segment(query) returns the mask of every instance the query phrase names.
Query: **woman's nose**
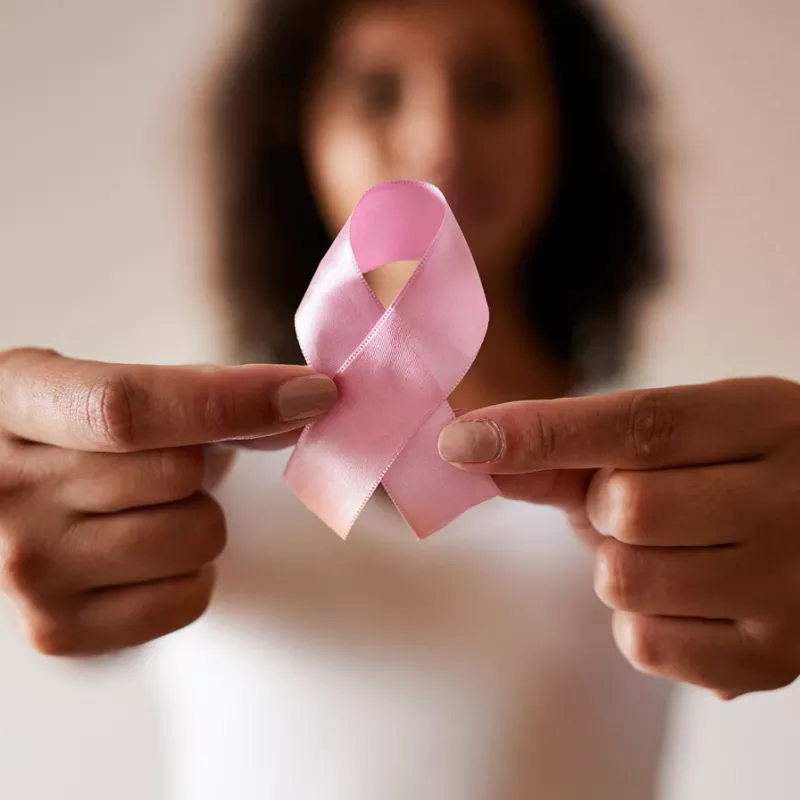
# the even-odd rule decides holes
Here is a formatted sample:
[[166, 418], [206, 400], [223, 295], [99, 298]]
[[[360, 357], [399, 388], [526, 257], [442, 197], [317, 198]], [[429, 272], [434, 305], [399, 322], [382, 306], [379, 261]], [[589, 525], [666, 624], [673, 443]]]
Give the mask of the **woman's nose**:
[[448, 98], [423, 102], [407, 117], [399, 144], [400, 156], [404, 170], [416, 179], [427, 181], [441, 187], [451, 184], [462, 168], [463, 158], [462, 132], [457, 110]]

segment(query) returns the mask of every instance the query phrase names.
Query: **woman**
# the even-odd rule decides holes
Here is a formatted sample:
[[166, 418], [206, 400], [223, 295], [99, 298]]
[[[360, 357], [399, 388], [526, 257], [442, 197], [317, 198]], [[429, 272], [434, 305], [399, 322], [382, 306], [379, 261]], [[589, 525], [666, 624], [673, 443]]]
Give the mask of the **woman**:
[[[322, 256], [364, 192], [374, 184], [395, 179], [425, 180], [442, 188], [464, 231], [480, 270], [493, 317], [484, 347], [450, 403], [467, 408], [526, 398], [557, 397], [613, 378], [626, 353], [633, 301], [660, 277], [659, 248], [651, 211], [646, 92], [600, 19], [581, 3], [554, 1], [302, 2], [259, 3], [220, 90], [215, 116], [224, 290], [233, 309], [239, 360], [301, 363], [293, 328], [294, 313]], [[604, 612], [592, 598], [588, 559], [553, 512], [494, 503], [477, 510], [422, 547], [413, 542], [385, 499], [375, 498], [345, 546], [297, 506], [279, 479], [286, 459], [245, 456], [221, 493], [234, 536], [219, 577], [218, 616], [164, 645], [163, 666], [171, 680], [163, 698], [180, 726], [171, 738], [176, 796], [397, 798], [642, 798], [651, 794], [667, 698], [667, 686], [635, 676], [613, 649]], [[370, 276], [383, 302], [392, 300], [408, 273], [398, 266]], [[214, 750], [219, 766], [199, 767], [196, 755]], [[267, 513], [273, 519], [266, 537], [259, 522]], [[187, 746], [187, 737], [201, 738], [202, 752]]]
[[[646, 798], [653, 793], [668, 694], [667, 685], [630, 671], [608, 635], [609, 614], [591, 596], [591, 562], [556, 511], [498, 500], [475, 510], [423, 545], [414, 542], [384, 497], [376, 497], [344, 544], [294, 501], [280, 479], [286, 456], [250, 451], [242, 455], [218, 494], [231, 531], [213, 607], [202, 621], [154, 646], [148, 659], [165, 708], [170, 798], [420, 798]], [[375, 183], [396, 178], [427, 180], [443, 188], [474, 251], [493, 314], [486, 344], [451, 403], [462, 408], [570, 394], [610, 381], [624, 360], [634, 298], [660, 276], [657, 242], [647, 200], [646, 94], [596, 13], [575, 0], [430, 0], [417, 2], [272, 0], [254, 5], [252, 19], [221, 90], [216, 129], [224, 289], [234, 309], [239, 358], [299, 363], [292, 317], [319, 259], [363, 192]], [[152, 640], [196, 620], [210, 601], [212, 564], [225, 543], [219, 505], [201, 491], [206, 465], [201, 444], [290, 431], [331, 407], [336, 386], [301, 367], [252, 366], [228, 370], [161, 369], [77, 363], [50, 353], [20, 351], [4, 355], [2, 518], [6, 580], [37, 648], [55, 654], [105, 652]], [[373, 279], [384, 302], [402, 286], [403, 270], [388, 268]]]

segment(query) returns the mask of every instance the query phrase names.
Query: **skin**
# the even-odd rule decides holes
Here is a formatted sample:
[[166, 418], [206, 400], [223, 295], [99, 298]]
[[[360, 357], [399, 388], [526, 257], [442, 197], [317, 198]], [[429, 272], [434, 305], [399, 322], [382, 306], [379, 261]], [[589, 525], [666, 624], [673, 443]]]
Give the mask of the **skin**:
[[596, 591], [601, 600], [614, 610], [613, 632], [619, 648], [637, 670], [714, 690], [723, 699], [789, 685], [800, 672], [800, 384], [774, 379], [753, 379], [577, 399], [508, 404], [469, 413], [443, 432], [439, 446], [444, 457], [466, 470], [494, 474], [503, 494], [519, 500], [553, 505], [566, 510], [577, 533], [596, 548]]
[[[513, 0], [433, 0], [426, 2], [367, 4], [342, 23], [308, 103], [305, 146], [320, 207], [333, 233], [342, 225], [362, 193], [374, 183], [400, 177], [437, 183], [451, 200], [477, 258], [494, 316], [485, 347], [452, 402], [457, 407], [476, 408], [443, 434], [441, 453], [464, 469], [491, 473], [508, 497], [565, 508], [577, 533], [597, 549], [597, 595], [614, 610], [614, 634], [624, 655], [642, 671], [708, 687], [725, 698], [792, 683], [800, 671], [800, 489], [800, 386], [770, 378], [571, 400], [531, 400], [561, 396], [571, 387], [570, 376], [533, 342], [516, 298], [515, 271], [521, 255], [542, 226], [557, 178], [558, 115], [538, 29]], [[212, 594], [214, 562], [226, 543], [224, 517], [206, 489], [225, 466], [208, 443], [235, 439], [256, 447], [283, 445], [311, 418], [308, 392], [298, 420], [281, 411], [288, 386], [311, 372], [298, 367], [264, 366], [229, 369], [134, 367], [74, 361], [45, 350], [0, 353], [0, 581], [16, 602], [32, 645], [48, 655], [82, 655], [112, 651], [149, 641], [190, 623], [203, 613]], [[379, 271], [375, 289], [386, 303], [399, 289], [409, 270]], [[320, 414], [336, 400], [332, 385], [321, 378], [315, 385]]]
[[[40, 652], [57, 655], [85, 655], [122, 649], [165, 635], [195, 620], [207, 608], [213, 585], [212, 566], [225, 544], [225, 522], [219, 506], [205, 493], [210, 482], [224, 470], [224, 458], [206, 443], [234, 439], [256, 448], [290, 444], [308, 417], [290, 422], [280, 414], [280, 397], [291, 378], [309, 374], [295, 367], [261, 366], [238, 370], [168, 369], [77, 362], [43, 350], [0, 353], [0, 582], [17, 603], [28, 637]], [[430, 180], [443, 187], [459, 214], [481, 265], [495, 316], [485, 349], [453, 402], [463, 406], [561, 394], [568, 384], [563, 368], [552, 364], [528, 334], [528, 325], [516, 303], [515, 269], [522, 252], [544, 222], [556, 178], [557, 115], [538, 28], [513, 0], [438, 0], [424, 3], [367, 4], [342, 23], [309, 101], [304, 146], [321, 207], [333, 233], [344, 222], [362, 193], [374, 183], [398, 177]], [[389, 272], [377, 289], [385, 297], [401, 288], [403, 275]], [[386, 75], [404, 102], [386, 107]], [[334, 400], [332, 391], [320, 386], [321, 412]]]
[[[554, 364], [530, 334], [530, 327], [519, 301], [519, 266], [531, 242], [539, 234], [551, 206], [558, 175], [559, 112], [538, 22], [515, 0], [428, 0], [358, 4], [337, 30], [307, 104], [304, 144], [318, 204], [331, 233], [339, 232], [363, 193], [378, 183], [398, 179], [426, 180], [442, 189], [466, 235], [482, 277], [493, 317], [486, 341], [473, 369], [451, 399], [455, 407], [469, 407], [515, 399], [558, 396], [568, 391], [570, 379], [563, 365]], [[405, 264], [372, 273], [368, 278], [384, 303], [391, 302], [415, 266]]]
[[26, 633], [36, 650], [49, 655], [78, 656], [105, 653], [141, 644], [179, 629], [197, 619], [207, 608], [213, 588], [213, 563], [225, 547], [226, 533], [222, 509], [204, 490], [222, 469], [208, 443], [248, 439], [295, 430], [336, 403], [335, 385], [305, 368], [277, 366], [222, 368], [125, 366], [70, 360], [50, 351], [19, 350], [0, 354], [0, 584], [17, 604]]

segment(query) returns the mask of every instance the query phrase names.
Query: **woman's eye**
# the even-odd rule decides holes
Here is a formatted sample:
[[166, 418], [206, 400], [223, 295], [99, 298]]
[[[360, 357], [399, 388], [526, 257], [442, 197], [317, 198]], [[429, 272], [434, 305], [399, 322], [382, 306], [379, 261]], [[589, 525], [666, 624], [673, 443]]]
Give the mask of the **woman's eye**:
[[463, 100], [469, 110], [483, 116], [498, 116], [508, 113], [517, 103], [519, 93], [514, 82], [506, 78], [489, 76], [474, 76], [463, 85], [462, 94]]
[[357, 84], [358, 101], [362, 112], [369, 118], [378, 118], [390, 115], [399, 107], [401, 99], [401, 88], [399, 76], [387, 73], [367, 75], [360, 77]]

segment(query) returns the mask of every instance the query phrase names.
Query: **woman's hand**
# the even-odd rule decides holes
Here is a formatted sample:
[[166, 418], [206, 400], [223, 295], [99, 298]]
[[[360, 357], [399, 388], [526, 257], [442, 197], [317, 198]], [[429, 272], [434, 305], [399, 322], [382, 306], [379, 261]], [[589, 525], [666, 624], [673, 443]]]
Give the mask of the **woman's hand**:
[[213, 579], [212, 565], [225, 546], [225, 521], [221, 509], [204, 490], [215, 470], [204, 444], [232, 440], [251, 440], [296, 429], [330, 408], [336, 400], [336, 385], [302, 367], [266, 366], [212, 368], [127, 366], [69, 360], [49, 351], [21, 350], [0, 354], [0, 581], [19, 607], [30, 640], [39, 651], [55, 655], [83, 655], [103, 653], [140, 644], [179, 629], [201, 616], [210, 601]]
[[469, 413], [445, 430], [440, 441], [441, 456], [467, 470], [495, 474], [501, 491], [511, 498], [563, 507], [580, 536], [596, 544], [596, 592], [614, 611], [614, 635], [622, 652], [639, 670], [713, 689], [723, 698], [786, 686], [800, 675], [800, 385], [775, 379], [756, 379], [577, 399], [516, 403]]

